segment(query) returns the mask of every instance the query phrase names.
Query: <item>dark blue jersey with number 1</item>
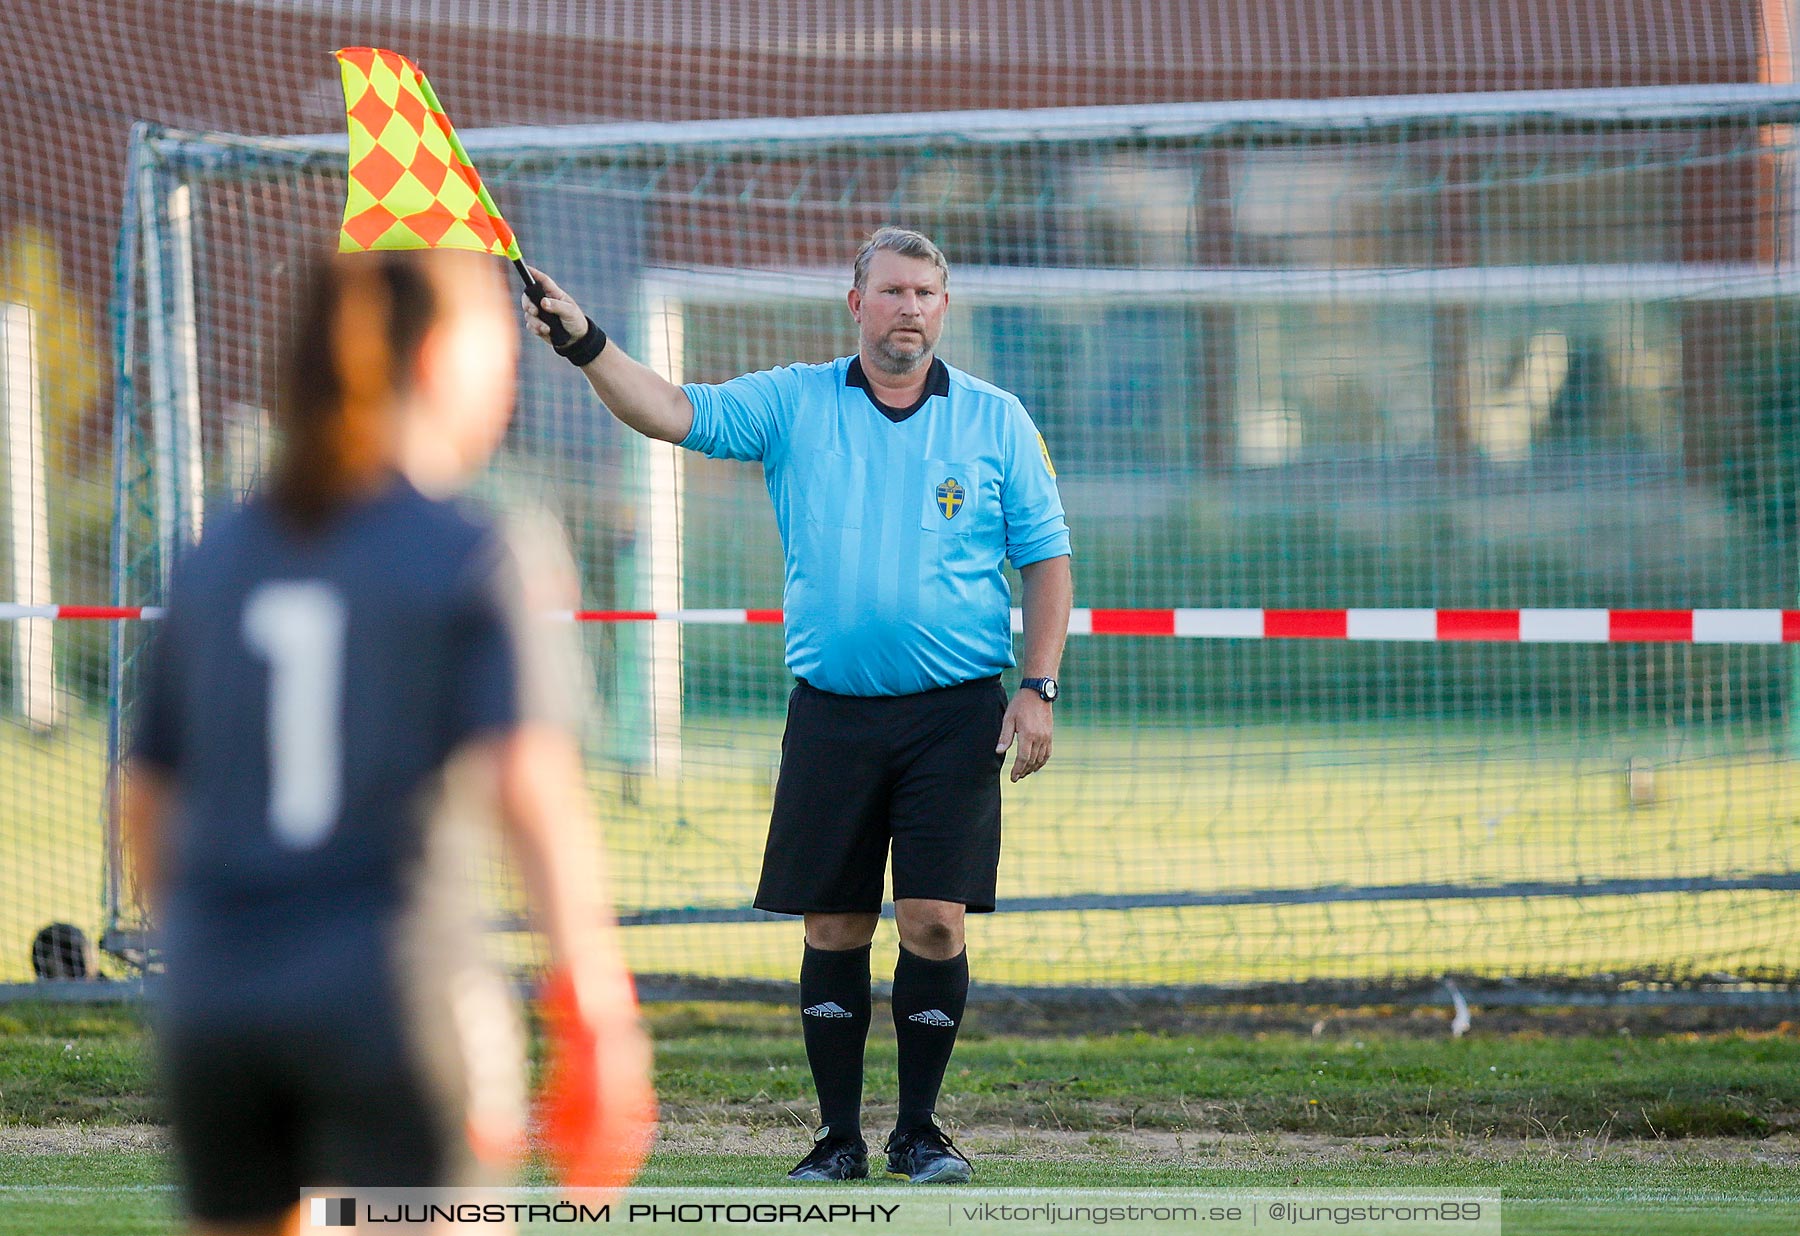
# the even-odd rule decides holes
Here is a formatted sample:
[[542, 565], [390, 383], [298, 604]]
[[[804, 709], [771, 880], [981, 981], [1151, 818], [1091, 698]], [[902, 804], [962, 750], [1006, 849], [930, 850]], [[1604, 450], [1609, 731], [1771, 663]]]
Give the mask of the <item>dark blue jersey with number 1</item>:
[[469, 881], [468, 865], [433, 861], [446, 765], [464, 743], [515, 728], [527, 712], [524, 605], [516, 561], [495, 525], [458, 504], [429, 499], [398, 479], [383, 494], [339, 513], [317, 534], [300, 535], [260, 499], [218, 524], [181, 564], [144, 675], [132, 755], [170, 779], [176, 803], [164, 840], [166, 878], [159, 930], [168, 971], [167, 1002], [176, 1009], [314, 1002], [324, 990], [345, 996], [380, 978], [409, 910], [447, 898], [431, 882]]

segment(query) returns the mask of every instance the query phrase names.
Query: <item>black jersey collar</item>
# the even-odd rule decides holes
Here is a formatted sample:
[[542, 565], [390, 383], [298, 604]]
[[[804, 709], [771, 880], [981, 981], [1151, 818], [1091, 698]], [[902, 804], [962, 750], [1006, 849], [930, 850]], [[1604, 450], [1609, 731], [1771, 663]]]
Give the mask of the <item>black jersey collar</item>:
[[909, 407], [897, 408], [885, 404], [878, 399], [869, 383], [858, 356], [851, 356], [845, 379], [845, 386], [861, 388], [878, 411], [893, 423], [900, 423], [918, 412], [929, 398], [936, 396], [948, 396], [950, 392], [948, 368], [941, 359], [934, 357], [930, 365], [925, 385], [918, 399]]

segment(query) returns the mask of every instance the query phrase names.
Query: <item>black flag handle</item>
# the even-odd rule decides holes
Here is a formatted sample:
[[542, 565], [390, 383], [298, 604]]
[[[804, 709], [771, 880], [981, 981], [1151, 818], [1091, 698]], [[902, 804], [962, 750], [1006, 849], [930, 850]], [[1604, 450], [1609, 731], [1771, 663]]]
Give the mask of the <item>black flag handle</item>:
[[572, 342], [572, 338], [558, 315], [544, 311], [542, 305], [545, 294], [544, 288], [532, 275], [528, 267], [519, 259], [514, 259], [513, 264], [523, 282], [526, 295], [539, 311], [541, 318], [549, 325], [549, 339], [554, 348], [564, 348]]

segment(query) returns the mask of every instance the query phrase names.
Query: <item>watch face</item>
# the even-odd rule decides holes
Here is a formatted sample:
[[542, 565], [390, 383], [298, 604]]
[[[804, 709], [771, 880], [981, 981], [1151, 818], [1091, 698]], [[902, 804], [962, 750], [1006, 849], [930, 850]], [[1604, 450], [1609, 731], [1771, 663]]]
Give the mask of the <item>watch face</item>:
[[1059, 687], [1057, 681], [1051, 677], [1043, 680], [1039, 688], [1040, 695], [1048, 702], [1054, 702], [1059, 696]]

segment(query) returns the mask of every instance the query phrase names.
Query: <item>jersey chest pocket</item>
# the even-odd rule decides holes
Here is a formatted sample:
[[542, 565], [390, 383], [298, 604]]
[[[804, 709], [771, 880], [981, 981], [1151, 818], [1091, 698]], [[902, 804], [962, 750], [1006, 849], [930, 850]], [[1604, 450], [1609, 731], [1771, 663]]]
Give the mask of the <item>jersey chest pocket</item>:
[[929, 459], [926, 464], [926, 481], [921, 499], [920, 524], [925, 531], [951, 537], [966, 537], [980, 523], [987, 522], [993, 513], [987, 509], [993, 500], [982, 490], [982, 475], [979, 466], [970, 462]]

